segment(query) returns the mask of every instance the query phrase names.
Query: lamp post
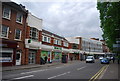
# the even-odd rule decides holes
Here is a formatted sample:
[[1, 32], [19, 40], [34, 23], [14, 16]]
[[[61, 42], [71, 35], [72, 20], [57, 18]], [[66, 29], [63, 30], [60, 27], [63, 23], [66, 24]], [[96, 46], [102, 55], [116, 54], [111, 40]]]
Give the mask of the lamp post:
[[120, 46], [119, 47], [120, 43], [120, 37], [119, 39], [120, 35], [120, 32], [119, 34], [120, 30], [120, 29], [115, 29], [115, 32], [116, 30], [118, 34], [116, 38], [117, 50], [116, 50], [118, 62], [119, 65], [120, 57], [119, 51], [120, 52], [119, 50]]

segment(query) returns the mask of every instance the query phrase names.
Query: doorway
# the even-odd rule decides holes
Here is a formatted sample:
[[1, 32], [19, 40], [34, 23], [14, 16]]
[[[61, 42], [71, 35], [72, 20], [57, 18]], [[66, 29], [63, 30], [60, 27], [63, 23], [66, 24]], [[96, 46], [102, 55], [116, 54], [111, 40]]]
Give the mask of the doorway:
[[34, 51], [30, 51], [29, 54], [29, 64], [35, 64], [35, 56], [36, 52]]
[[21, 52], [19, 51], [17, 51], [16, 56], [16, 65], [21, 65]]

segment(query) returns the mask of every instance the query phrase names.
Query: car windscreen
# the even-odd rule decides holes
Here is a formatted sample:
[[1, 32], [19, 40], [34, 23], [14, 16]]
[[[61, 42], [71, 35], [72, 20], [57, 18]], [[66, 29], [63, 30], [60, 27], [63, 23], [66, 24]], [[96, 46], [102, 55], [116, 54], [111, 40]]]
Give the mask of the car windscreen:
[[93, 57], [87, 57], [87, 59], [93, 59]]

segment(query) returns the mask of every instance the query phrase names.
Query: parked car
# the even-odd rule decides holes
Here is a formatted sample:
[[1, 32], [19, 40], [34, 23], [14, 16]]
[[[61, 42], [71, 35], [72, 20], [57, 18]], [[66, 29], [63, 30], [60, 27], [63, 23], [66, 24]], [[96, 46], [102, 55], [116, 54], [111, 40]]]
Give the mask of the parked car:
[[109, 61], [111, 61], [111, 57], [107, 56], [106, 59], [107, 57]]
[[87, 64], [89, 62], [94, 63], [95, 61], [94, 56], [87, 56], [86, 61]]
[[104, 59], [102, 58], [104, 57], [99, 57], [100, 60]]
[[108, 58], [102, 58], [104, 59], [100, 60], [101, 64], [109, 64], [110, 63]]

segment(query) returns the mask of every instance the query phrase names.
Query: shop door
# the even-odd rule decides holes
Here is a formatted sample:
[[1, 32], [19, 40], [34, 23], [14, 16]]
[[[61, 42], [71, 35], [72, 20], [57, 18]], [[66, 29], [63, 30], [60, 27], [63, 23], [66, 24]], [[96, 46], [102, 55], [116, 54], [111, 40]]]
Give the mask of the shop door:
[[30, 52], [29, 55], [29, 64], [35, 64], [35, 52]]
[[22, 53], [18, 52], [16, 54], [16, 65], [21, 65], [21, 54]]

